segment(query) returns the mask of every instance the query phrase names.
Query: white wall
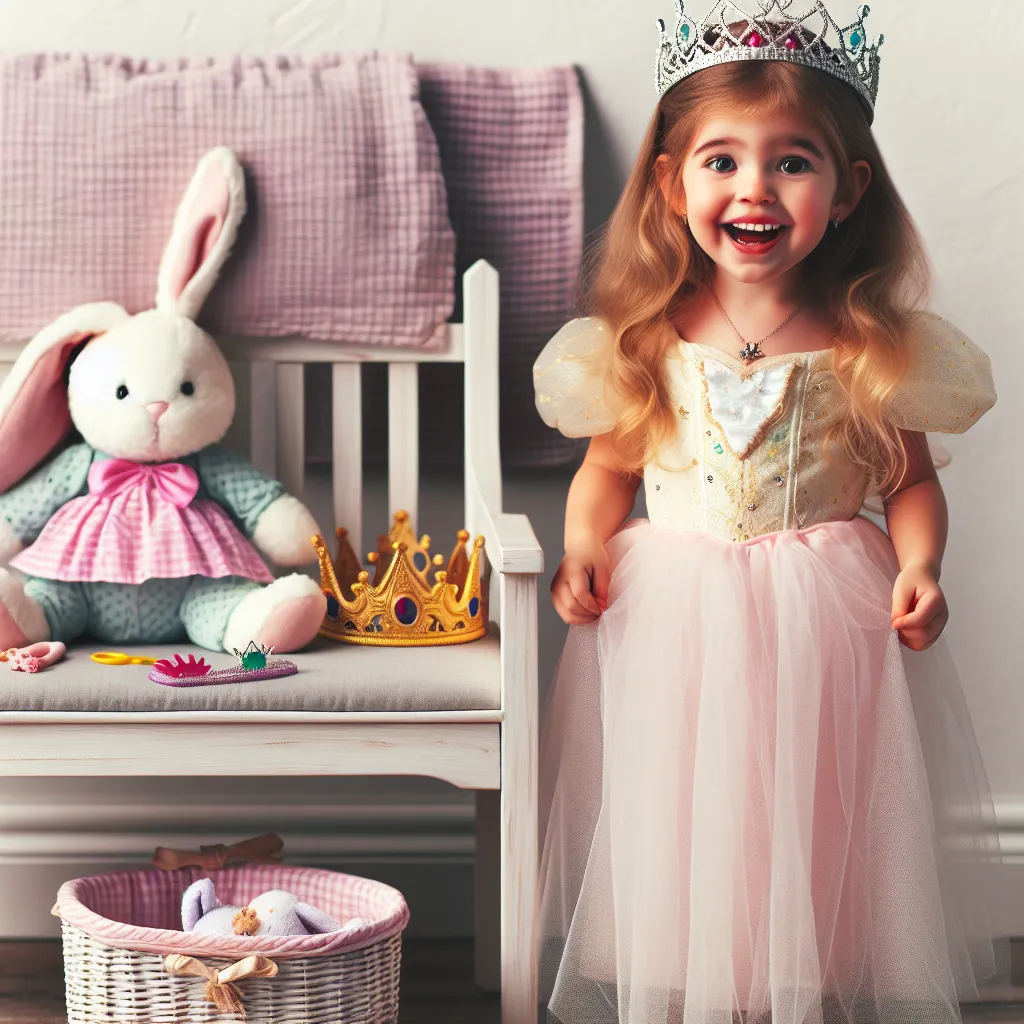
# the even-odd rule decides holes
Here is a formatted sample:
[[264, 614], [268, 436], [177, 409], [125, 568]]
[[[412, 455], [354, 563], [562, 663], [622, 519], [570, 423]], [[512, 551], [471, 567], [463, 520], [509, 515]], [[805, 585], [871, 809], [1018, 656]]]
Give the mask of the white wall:
[[[1024, 34], [1024, 5], [1018, 0], [873, 0], [870, 29], [886, 33], [877, 133], [897, 182], [923, 231], [935, 264], [938, 285], [935, 305], [990, 351], [1003, 401], [973, 432], [950, 443], [955, 460], [944, 476], [954, 520], [944, 579], [954, 614], [947, 637], [961, 670], [1007, 838], [1007, 848], [1024, 857], [1024, 747], [1016, 738], [1024, 713], [1024, 677], [1018, 637], [1022, 627], [1020, 523], [1024, 502], [1020, 445], [1014, 409], [1024, 383], [1024, 357], [1018, 344], [1021, 292], [1016, 289], [1024, 264], [1021, 193], [1024, 188], [1024, 139], [1016, 111], [1024, 94], [1024, 66], [1015, 53]], [[0, 47], [4, 51], [95, 50], [161, 57], [375, 48], [410, 50], [419, 58], [500, 65], [578, 64], [588, 88], [588, 226], [601, 222], [620, 189], [653, 105], [654, 19], [673, 17], [673, 0], [306, 0], [0, 0]], [[851, 16], [860, 0], [834, 0], [835, 15]]]

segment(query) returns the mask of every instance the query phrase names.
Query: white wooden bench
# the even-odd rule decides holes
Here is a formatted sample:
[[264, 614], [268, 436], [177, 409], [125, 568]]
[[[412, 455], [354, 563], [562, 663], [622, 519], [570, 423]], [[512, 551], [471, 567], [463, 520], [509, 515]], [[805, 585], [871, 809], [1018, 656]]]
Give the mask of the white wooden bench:
[[[418, 364], [427, 361], [463, 362], [465, 377], [465, 525], [472, 535], [483, 534], [492, 571], [490, 613], [498, 633], [499, 700], [494, 707], [478, 710], [397, 711], [386, 707], [355, 711], [0, 711], [0, 776], [427, 775], [477, 792], [476, 966], [478, 984], [501, 989], [504, 1024], [532, 1024], [536, 1019], [534, 924], [537, 861], [537, 576], [542, 570], [542, 553], [527, 517], [503, 513], [498, 421], [498, 274], [486, 263], [477, 263], [464, 277], [464, 324], [448, 326], [445, 351], [428, 353], [291, 340], [224, 342], [229, 360], [248, 365], [252, 460], [300, 496], [304, 490], [304, 364], [325, 362], [333, 367], [333, 498], [335, 522], [347, 526], [355, 551], [363, 551], [361, 364], [386, 361], [389, 375], [389, 508], [409, 510], [415, 525], [418, 505]], [[436, 671], [437, 657], [458, 660], [468, 645], [430, 649]], [[343, 659], [357, 649], [339, 645], [320, 659]], [[0, 346], [0, 364], [14, 362], [18, 349]], [[72, 661], [49, 671], [74, 671]]]

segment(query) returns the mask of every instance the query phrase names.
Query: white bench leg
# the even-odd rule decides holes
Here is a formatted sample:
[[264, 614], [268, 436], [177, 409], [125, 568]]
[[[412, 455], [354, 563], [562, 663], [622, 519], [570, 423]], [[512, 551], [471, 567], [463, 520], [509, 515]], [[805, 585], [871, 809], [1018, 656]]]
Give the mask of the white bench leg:
[[537, 1006], [536, 904], [539, 866], [538, 830], [537, 578], [512, 575], [504, 576], [505, 588], [502, 604], [502, 637], [515, 636], [518, 643], [503, 645], [502, 683], [505, 720], [502, 726], [501, 789], [501, 950], [502, 1024], [536, 1024]]
[[499, 992], [501, 988], [500, 938], [501, 906], [500, 892], [501, 874], [500, 790], [481, 790], [476, 792], [476, 846], [475, 869], [475, 980], [478, 987], [487, 992]]

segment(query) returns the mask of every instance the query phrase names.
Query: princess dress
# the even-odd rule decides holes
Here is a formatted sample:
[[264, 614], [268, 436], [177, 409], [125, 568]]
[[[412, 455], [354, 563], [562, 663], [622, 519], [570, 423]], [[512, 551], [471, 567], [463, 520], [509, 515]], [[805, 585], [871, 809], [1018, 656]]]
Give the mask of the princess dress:
[[[668, 382], [679, 416], [677, 439], [644, 470], [649, 520], [630, 523], [608, 543], [613, 566], [608, 609], [596, 624], [571, 628], [544, 719], [542, 738], [541, 993], [560, 1024], [728, 1024], [739, 1019], [777, 1024], [933, 1024], [960, 1021], [958, 1001], [977, 997], [977, 981], [994, 973], [998, 959], [985, 908], [984, 871], [1000, 854], [987, 781], [958, 679], [942, 640], [922, 654], [903, 648], [889, 622], [897, 561], [887, 535], [861, 515], [868, 475], [839, 455], [826, 459], [820, 441], [848, 401], [832, 370], [832, 352], [768, 357], [749, 367], [716, 349], [679, 342], [668, 357]], [[996, 401], [987, 357], [946, 321], [922, 315], [920, 354], [892, 412], [907, 430], [961, 432]], [[612, 337], [605, 323], [587, 318], [567, 325], [546, 347], [535, 367], [538, 408], [547, 423], [572, 437], [603, 433], [614, 424], [599, 365]]]

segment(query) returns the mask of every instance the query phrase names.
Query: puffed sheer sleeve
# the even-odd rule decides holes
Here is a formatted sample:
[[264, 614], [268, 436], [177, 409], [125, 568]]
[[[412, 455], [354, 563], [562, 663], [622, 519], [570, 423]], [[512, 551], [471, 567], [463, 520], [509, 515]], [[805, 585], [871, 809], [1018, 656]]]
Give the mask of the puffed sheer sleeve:
[[613, 338], [610, 327], [600, 318], [581, 318], [566, 324], [547, 344], [534, 364], [534, 381], [536, 406], [544, 422], [568, 437], [590, 437], [611, 431], [616, 424], [604, 383], [604, 370]]
[[891, 406], [891, 417], [896, 426], [911, 431], [949, 433], [963, 433], [996, 403], [996, 395], [989, 357], [950, 322], [931, 313], [921, 313], [919, 319], [921, 337], [917, 356]]

